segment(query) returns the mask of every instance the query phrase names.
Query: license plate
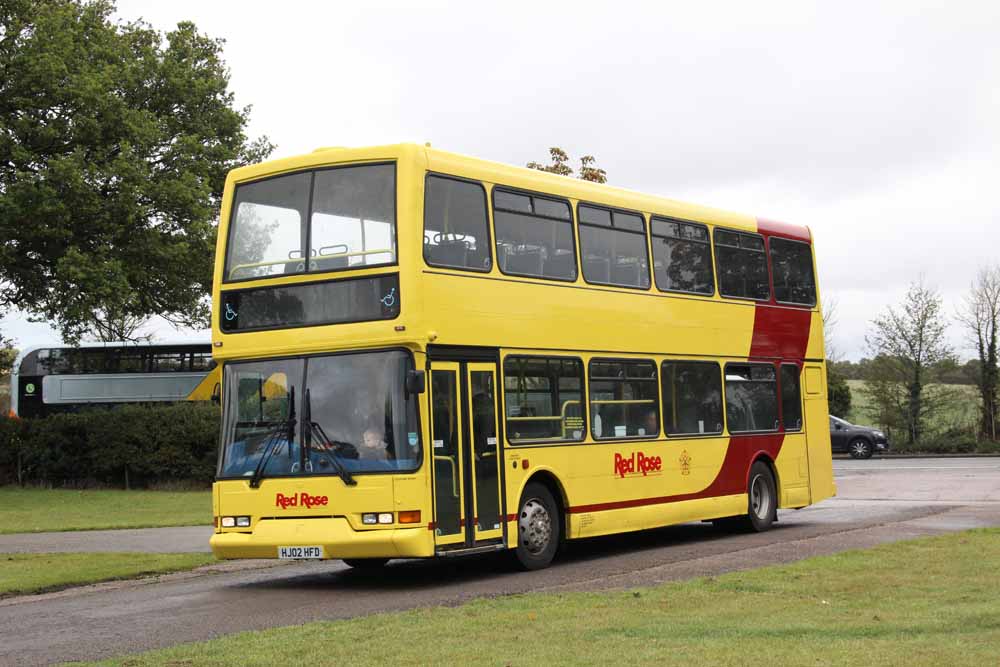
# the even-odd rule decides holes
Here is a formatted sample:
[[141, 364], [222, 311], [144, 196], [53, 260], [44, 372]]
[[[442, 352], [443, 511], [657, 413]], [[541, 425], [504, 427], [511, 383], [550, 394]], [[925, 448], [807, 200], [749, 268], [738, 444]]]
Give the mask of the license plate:
[[320, 546], [282, 546], [278, 548], [278, 559], [323, 559], [323, 548]]

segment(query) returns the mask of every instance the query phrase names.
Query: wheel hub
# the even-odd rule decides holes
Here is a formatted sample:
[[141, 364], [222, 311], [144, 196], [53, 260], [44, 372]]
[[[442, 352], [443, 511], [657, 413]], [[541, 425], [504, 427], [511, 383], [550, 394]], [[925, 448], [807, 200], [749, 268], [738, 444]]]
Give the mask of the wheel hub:
[[771, 510], [771, 493], [763, 475], [756, 475], [751, 483], [750, 493], [751, 507], [754, 514], [758, 519], [766, 519]]
[[521, 542], [530, 553], [537, 554], [545, 550], [552, 538], [552, 523], [549, 513], [543, 504], [536, 499], [531, 499], [524, 504], [519, 517], [519, 533]]

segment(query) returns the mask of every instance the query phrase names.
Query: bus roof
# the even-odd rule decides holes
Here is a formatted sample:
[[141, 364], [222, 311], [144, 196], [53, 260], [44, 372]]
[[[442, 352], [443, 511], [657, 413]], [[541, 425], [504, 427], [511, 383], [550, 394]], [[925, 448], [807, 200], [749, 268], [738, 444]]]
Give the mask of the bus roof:
[[423, 162], [429, 171], [465, 177], [515, 188], [563, 196], [613, 207], [637, 210], [655, 215], [680, 218], [752, 231], [763, 231], [810, 242], [812, 238], [808, 227], [758, 218], [748, 215], [638, 192], [623, 188], [477, 158], [410, 143], [352, 148], [319, 148], [311, 153], [242, 167], [230, 172], [229, 181], [236, 182], [253, 180], [274, 174], [332, 164], [409, 158]]

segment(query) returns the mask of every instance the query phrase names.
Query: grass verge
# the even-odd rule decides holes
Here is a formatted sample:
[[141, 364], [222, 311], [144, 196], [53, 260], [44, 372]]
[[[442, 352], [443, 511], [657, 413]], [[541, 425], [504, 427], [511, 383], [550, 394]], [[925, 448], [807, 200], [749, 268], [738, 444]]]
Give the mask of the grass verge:
[[1000, 632], [1000, 530], [977, 530], [811, 559], [787, 565], [663, 585], [656, 588], [612, 593], [532, 594], [474, 601], [457, 607], [441, 607], [247, 633], [99, 663], [107, 665], [251, 665], [298, 664], [405, 665], [448, 664], [544, 665], [673, 664], [716, 665], [994, 665]]
[[181, 492], [151, 491], [35, 489], [24, 489], [16, 487], [1, 487], [0, 492], [0, 534], [14, 533], [200, 525], [210, 525], [212, 520], [211, 491], [185, 491]]
[[212, 554], [190, 553], [167, 554], [129, 553], [8, 553], [0, 555], [0, 598], [12, 596], [52, 591], [75, 586], [187, 570], [214, 562]]

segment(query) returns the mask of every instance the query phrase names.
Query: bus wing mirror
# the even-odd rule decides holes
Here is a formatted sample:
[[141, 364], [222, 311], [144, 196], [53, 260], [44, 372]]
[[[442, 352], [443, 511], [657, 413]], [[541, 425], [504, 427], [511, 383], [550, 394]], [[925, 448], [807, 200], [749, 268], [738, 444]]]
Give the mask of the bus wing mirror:
[[426, 388], [426, 378], [425, 371], [421, 370], [408, 370], [405, 381], [405, 388], [408, 395], [425, 393]]
[[211, 402], [216, 405], [221, 405], [221, 385], [217, 382], [214, 386], [211, 396]]

